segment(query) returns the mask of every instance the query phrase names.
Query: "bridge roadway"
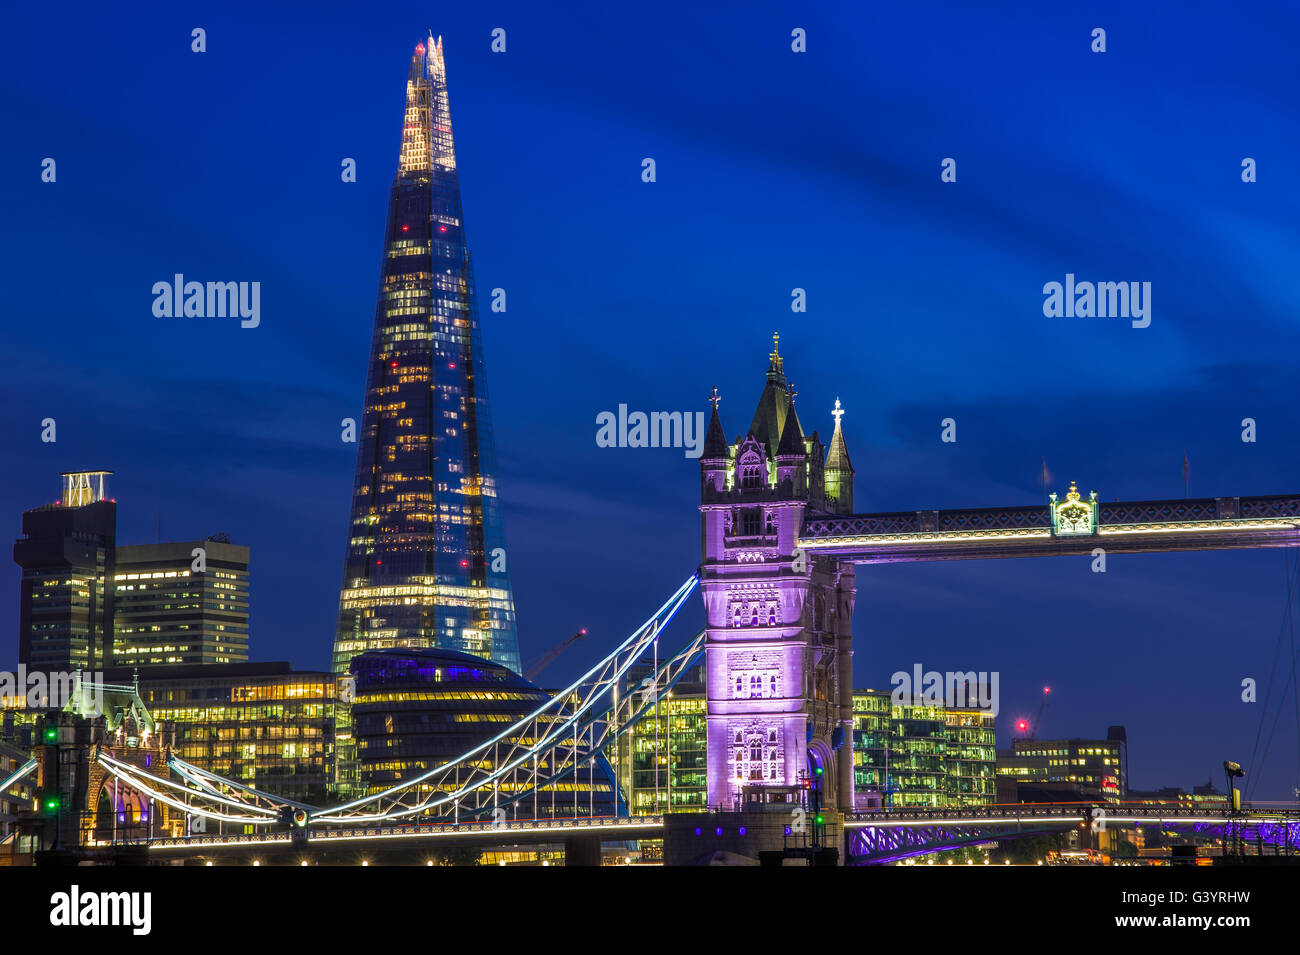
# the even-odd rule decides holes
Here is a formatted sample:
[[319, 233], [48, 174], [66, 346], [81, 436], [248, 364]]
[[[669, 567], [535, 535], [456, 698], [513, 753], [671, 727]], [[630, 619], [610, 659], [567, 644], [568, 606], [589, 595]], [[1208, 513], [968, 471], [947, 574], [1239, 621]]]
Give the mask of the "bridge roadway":
[[[854, 857], [877, 856], [882, 852], [896, 852], [900, 856], [939, 849], [948, 843], [968, 844], [1043, 832], [1094, 826], [1103, 820], [1106, 826], [1159, 825], [1163, 827], [1284, 825], [1299, 835], [1289, 843], [1300, 849], [1300, 809], [1247, 809], [1236, 817], [1220, 809], [1093, 803], [1063, 803], [1055, 804], [1009, 804], [940, 809], [892, 809], [858, 812], [845, 817], [843, 828]], [[664, 816], [648, 816], [460, 822], [403, 825], [311, 827], [303, 838], [288, 832], [252, 834], [193, 835], [188, 837], [141, 840], [136, 846], [163, 860], [169, 858], [268, 855], [354, 856], [364, 850], [414, 854], [437, 847], [572, 844], [575, 839], [591, 844], [664, 838]], [[1094, 816], [1094, 808], [1104, 811], [1104, 817]]]
[[520, 820], [400, 825], [311, 827], [307, 832], [305, 841], [289, 833], [197, 835], [187, 837], [141, 840], [140, 845], [161, 857], [231, 852], [237, 854], [251, 850], [266, 852], [316, 853], [337, 850], [353, 852], [369, 848], [397, 848], [404, 851], [439, 846], [483, 846], [560, 844], [577, 837], [593, 838], [600, 842], [615, 842], [663, 838], [663, 815], [648, 816]]

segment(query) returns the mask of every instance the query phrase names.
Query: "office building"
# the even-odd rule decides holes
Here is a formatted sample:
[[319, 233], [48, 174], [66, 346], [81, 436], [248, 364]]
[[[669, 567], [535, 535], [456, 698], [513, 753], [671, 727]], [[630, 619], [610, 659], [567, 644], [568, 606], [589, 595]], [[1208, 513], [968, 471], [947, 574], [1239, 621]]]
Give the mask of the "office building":
[[325, 672], [293, 670], [287, 662], [150, 666], [106, 672], [105, 682], [129, 684], [138, 674], [140, 698], [156, 722], [172, 724], [175, 754], [189, 763], [262, 791], [322, 806], [332, 801], [335, 708], [338, 704], [334, 675]]
[[114, 664], [120, 666], [171, 664], [219, 664], [247, 662], [249, 634], [249, 547], [232, 544], [224, 535], [197, 541], [118, 546], [114, 579]]
[[116, 540], [116, 502], [107, 497], [107, 480], [112, 471], [64, 472], [60, 500], [22, 513], [22, 537], [15, 542], [13, 556], [21, 571], [19, 607], [19, 663], [33, 670], [69, 672], [80, 668], [99, 669], [111, 663], [114, 595], [111, 583], [115, 570]]
[[859, 690], [853, 695], [855, 807], [860, 808], [938, 808], [992, 804], [995, 800], [995, 717], [983, 709], [894, 703], [888, 691]]
[[998, 802], [1062, 802], [1095, 800], [1116, 801], [1124, 799], [1128, 791], [1127, 740], [1124, 726], [1111, 726], [1105, 739], [1065, 739], [1043, 740], [1023, 738], [1013, 740], [1010, 749], [997, 751]]
[[[653, 814], [665, 812], [703, 811], [707, 804], [707, 709], [702, 661], [687, 670], [672, 690], [616, 741], [606, 747], [606, 756], [617, 775], [630, 811], [634, 814]], [[651, 675], [652, 668], [648, 663], [630, 668], [620, 693], [622, 699], [638, 692], [640, 684]]]

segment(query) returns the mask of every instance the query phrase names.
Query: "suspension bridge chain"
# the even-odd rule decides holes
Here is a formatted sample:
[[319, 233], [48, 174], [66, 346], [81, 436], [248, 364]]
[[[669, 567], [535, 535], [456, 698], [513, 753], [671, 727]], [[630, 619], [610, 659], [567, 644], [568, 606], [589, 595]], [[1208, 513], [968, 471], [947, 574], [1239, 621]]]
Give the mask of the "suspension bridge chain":
[[2, 795], [9, 789], [36, 769], [38, 765], [36, 759], [30, 759], [6, 778], [0, 782], [0, 795]]
[[331, 809], [314, 811], [310, 818], [313, 823], [371, 824], [418, 815], [443, 815], [458, 821], [462, 813], [474, 818], [495, 811], [508, 798], [545, 789], [576, 772], [583, 762], [598, 757], [596, 716], [604, 711], [630, 668], [657, 643], [660, 634], [692, 594], [700, 579], [693, 573], [660, 608], [611, 653], [537, 709], [491, 739], [448, 763], [384, 790]]
[[166, 764], [178, 778], [167, 779], [99, 750], [94, 758], [118, 781], [179, 811], [231, 824], [262, 826], [280, 824], [285, 807], [304, 810], [312, 824], [367, 825], [420, 815], [454, 821], [481, 817], [555, 787], [598, 759], [606, 744], [630, 731], [667, 693], [704, 652], [703, 630], [620, 699], [619, 692], [629, 670], [656, 645], [662, 632], [698, 586], [698, 575], [691, 575], [659, 609], [601, 661], [545, 703], [485, 743], [440, 766], [384, 790], [335, 807], [321, 808], [285, 799], [230, 780], [169, 754]]
[[[590, 766], [592, 760], [605, 752], [607, 746], [635, 729], [640, 720], [653, 710], [703, 655], [707, 631], [703, 630], [622, 697], [615, 691], [611, 706], [585, 719], [577, 728], [575, 738], [580, 741], [585, 737], [587, 741], [579, 750], [576, 762], [572, 757], [573, 749], [570, 740], [553, 750], [555, 758], [559, 760], [554, 771], [544, 778], [538, 777], [528, 787], [509, 796], [498, 794], [499, 801], [491, 808], [503, 808], [539, 798], [542, 790], [571, 777], [576, 781], [584, 760]], [[621, 792], [618, 796], [620, 809], [625, 805]]]

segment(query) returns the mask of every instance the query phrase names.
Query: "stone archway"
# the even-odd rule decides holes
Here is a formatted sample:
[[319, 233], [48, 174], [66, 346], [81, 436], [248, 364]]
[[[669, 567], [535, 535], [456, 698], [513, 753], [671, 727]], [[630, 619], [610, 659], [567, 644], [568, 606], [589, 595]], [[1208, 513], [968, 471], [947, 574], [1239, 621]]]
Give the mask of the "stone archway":
[[829, 742], [819, 737], [816, 737], [807, 744], [807, 771], [812, 787], [819, 791], [820, 803], [823, 808], [834, 808], [836, 804], [836, 788], [837, 778], [835, 757]]
[[100, 785], [98, 794], [93, 803], [91, 827], [94, 840], [103, 842], [138, 841], [148, 838], [151, 833], [151, 804], [148, 797], [110, 775], [105, 775]]

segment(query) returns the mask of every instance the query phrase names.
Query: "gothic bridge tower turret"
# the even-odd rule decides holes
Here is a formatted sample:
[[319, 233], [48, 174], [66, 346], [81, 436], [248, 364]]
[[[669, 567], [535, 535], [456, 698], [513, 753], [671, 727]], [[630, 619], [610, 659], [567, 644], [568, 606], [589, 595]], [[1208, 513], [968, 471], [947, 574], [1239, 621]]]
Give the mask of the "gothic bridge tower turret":
[[805, 435], [794, 407], [797, 393], [785, 375], [776, 336], [766, 379], [749, 431], [729, 444], [724, 435], [715, 388], [712, 415], [700, 460], [703, 561], [700, 572], [708, 626], [706, 650], [708, 763], [708, 806], [727, 809], [763, 795], [760, 786], [776, 792], [808, 783], [821, 790], [820, 805], [843, 811], [852, 809], [852, 617], [855, 594], [854, 564], [804, 554], [795, 546], [807, 514], [852, 513], [853, 473], [840, 425], [841, 410], [837, 399], [833, 436], [828, 450], [815, 432]]

